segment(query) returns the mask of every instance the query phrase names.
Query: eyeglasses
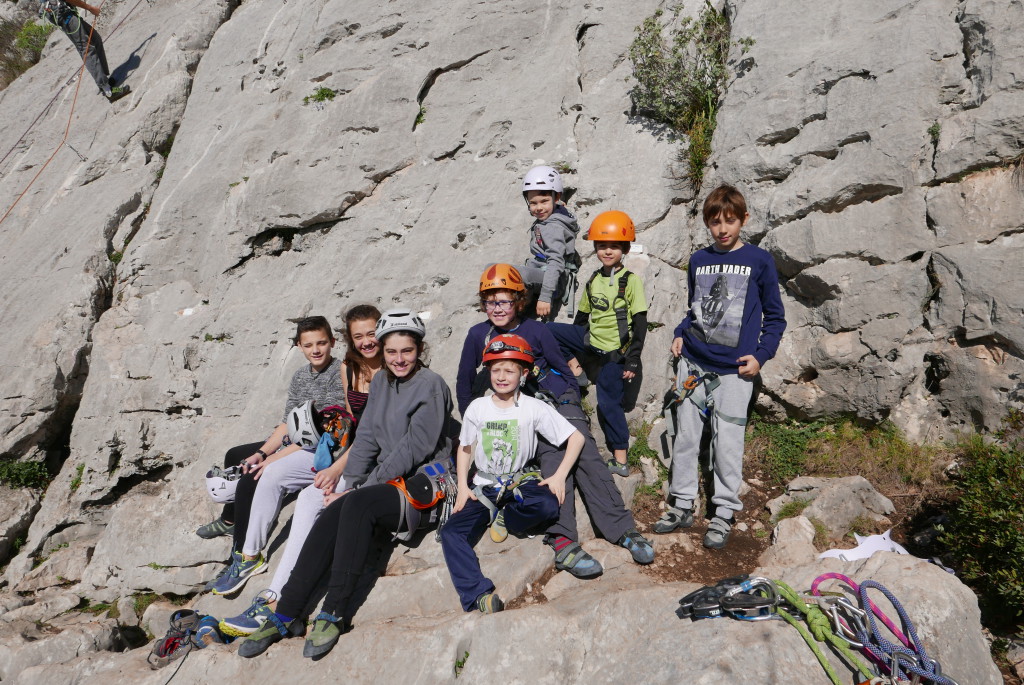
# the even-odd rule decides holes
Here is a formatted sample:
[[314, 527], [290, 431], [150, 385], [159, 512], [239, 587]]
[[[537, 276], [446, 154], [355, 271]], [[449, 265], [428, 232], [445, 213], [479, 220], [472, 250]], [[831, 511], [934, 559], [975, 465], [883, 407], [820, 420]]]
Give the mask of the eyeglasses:
[[489, 311], [497, 309], [507, 310], [512, 308], [515, 303], [513, 300], [491, 300], [483, 302], [484, 308]]

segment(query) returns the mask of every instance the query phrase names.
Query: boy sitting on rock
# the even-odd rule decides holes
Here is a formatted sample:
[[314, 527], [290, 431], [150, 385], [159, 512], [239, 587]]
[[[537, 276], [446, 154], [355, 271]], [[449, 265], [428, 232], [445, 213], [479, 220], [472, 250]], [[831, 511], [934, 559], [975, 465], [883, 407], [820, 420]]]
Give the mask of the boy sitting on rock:
[[691, 255], [687, 272], [689, 311], [676, 329], [670, 352], [676, 357], [682, 356], [678, 374], [680, 399], [676, 409], [678, 433], [674, 444], [669, 508], [653, 528], [657, 534], [693, 526], [693, 506], [698, 490], [697, 462], [703, 423], [711, 423], [714, 472], [714, 493], [711, 500], [716, 509], [703, 541], [705, 547], [719, 549], [725, 546], [737, 512], [743, 509], [739, 494], [742, 477], [745, 425], [754, 383], [764, 363], [775, 355], [786, 323], [773, 256], [761, 248], [743, 243], [739, 234], [749, 218], [744, 197], [736, 188], [723, 184], [709, 195], [703, 206], [703, 218], [714, 244]]

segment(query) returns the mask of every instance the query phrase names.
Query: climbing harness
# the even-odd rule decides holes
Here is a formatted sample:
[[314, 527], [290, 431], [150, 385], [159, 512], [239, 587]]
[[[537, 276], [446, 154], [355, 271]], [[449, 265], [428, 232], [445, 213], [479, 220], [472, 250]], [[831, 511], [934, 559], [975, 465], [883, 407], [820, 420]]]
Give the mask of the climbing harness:
[[[672, 365], [675, 376], [671, 387], [664, 397], [661, 413], [663, 419], [668, 412], [667, 431], [670, 437], [674, 438], [678, 428], [676, 424], [675, 408], [687, 400], [692, 401], [705, 421], [709, 421], [712, 433], [712, 450], [717, 429], [717, 420], [740, 426], [746, 426], [748, 421], [747, 417], [736, 417], [725, 414], [716, 408], [713, 392], [721, 383], [719, 374], [704, 370], [692, 360], [680, 358], [673, 359]], [[688, 374], [684, 379], [679, 371], [679, 363], [686, 363]]]
[[[409, 541], [418, 529], [434, 522], [438, 523], [434, 538], [440, 542], [440, 530], [449, 517], [458, 491], [458, 485], [453, 461], [449, 456], [424, 465], [417, 470], [416, 475], [425, 475], [431, 483], [432, 493], [430, 502], [422, 502], [414, 498], [409, 492], [404, 478], [400, 477], [387, 482], [397, 489], [402, 503], [398, 525], [393, 537], [397, 540]], [[425, 522], [423, 512], [428, 512]], [[441, 507], [435, 506], [440, 502]]]
[[510, 474], [498, 474], [477, 470], [477, 475], [497, 483], [498, 491], [493, 501], [483, 493], [483, 489], [491, 485], [478, 485], [473, 488], [473, 493], [477, 498], [490, 512], [490, 517], [488, 525], [492, 524], [497, 516], [499, 509], [497, 505], [507, 493], [511, 492], [516, 501], [521, 503], [523, 498], [520, 488], [522, 484], [531, 481], [538, 481], [542, 479], [542, 475], [538, 469], [526, 465], [523, 469]]
[[[624, 267], [618, 274], [617, 292], [613, 301], [606, 306], [614, 310], [619, 337], [619, 347], [617, 351], [621, 354], [625, 354], [630, 342], [630, 337], [628, 310], [628, 302], [625, 297], [629, 279], [633, 274]], [[598, 307], [598, 303], [592, 298], [591, 285], [602, 273], [602, 269], [596, 269], [586, 283], [584, 291], [591, 311], [606, 311]], [[622, 306], [616, 306], [619, 301], [623, 302]], [[609, 276], [610, 280], [614, 274]]]
[[[560, 278], [559, 288], [561, 292], [561, 302], [563, 306], [568, 306], [568, 316], [571, 318], [575, 316], [575, 301], [579, 286], [578, 272], [582, 265], [582, 260], [575, 247], [575, 233], [570, 241], [566, 242], [567, 249], [563, 261], [565, 269], [563, 273], [565, 277], [564, 284]], [[546, 271], [548, 266], [547, 262], [549, 258], [543, 251], [546, 247], [539, 228], [535, 226], [532, 230], [534, 234], [534, 249], [531, 249], [531, 257], [541, 265], [532, 265], [542, 271]]]

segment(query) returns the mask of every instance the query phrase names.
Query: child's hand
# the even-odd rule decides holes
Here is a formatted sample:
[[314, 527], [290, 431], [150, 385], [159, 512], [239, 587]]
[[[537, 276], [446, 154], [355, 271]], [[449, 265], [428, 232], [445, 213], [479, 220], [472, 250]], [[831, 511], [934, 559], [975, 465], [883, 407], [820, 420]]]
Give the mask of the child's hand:
[[452, 509], [453, 514], [462, 510], [469, 499], [475, 500], [479, 499], [476, 496], [468, 486], [460, 484], [456, 501]]
[[339, 479], [330, 469], [326, 469], [316, 473], [314, 480], [314, 485], [326, 495], [333, 493]]
[[560, 505], [564, 502], [565, 494], [565, 483], [564, 478], [560, 477], [557, 472], [551, 476], [541, 481], [538, 485], [542, 486], [546, 485], [549, 489], [556, 497]]
[[539, 317], [546, 317], [550, 315], [551, 311], [551, 304], [547, 302], [539, 301], [536, 304], [536, 312]]
[[683, 347], [683, 341], [681, 337], [677, 337], [673, 339], [671, 346], [671, 352], [674, 357], [678, 357], [681, 355]]
[[261, 463], [265, 459], [260, 453], [255, 453], [242, 461], [240, 465], [242, 468], [243, 473], [248, 473], [255, 467]]
[[623, 379], [628, 381], [633, 379], [636, 375], [633, 371], [625, 370], [622, 375]]
[[738, 373], [741, 377], [748, 378], [755, 378], [759, 373], [761, 366], [757, 359], [752, 355], [744, 355], [737, 360], [740, 364], [738, 369]]

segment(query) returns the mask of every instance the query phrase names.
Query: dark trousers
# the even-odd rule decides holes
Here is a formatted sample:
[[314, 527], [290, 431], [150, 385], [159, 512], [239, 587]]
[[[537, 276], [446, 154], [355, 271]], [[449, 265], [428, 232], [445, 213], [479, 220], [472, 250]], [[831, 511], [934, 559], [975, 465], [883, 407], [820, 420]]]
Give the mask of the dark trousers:
[[[558, 406], [558, 413], [568, 420], [586, 439], [578, 460], [566, 481], [566, 497], [560, 508], [558, 520], [547, 531], [549, 535], [564, 536], [574, 541], [579, 541], [576, 519], [574, 487], [578, 488], [584, 503], [598, 533], [614, 544], [626, 532], [636, 526], [632, 513], [625, 508], [621, 495], [613, 480], [613, 475], [602, 459], [584, 413], [577, 403], [569, 403]], [[546, 478], [556, 471], [565, 454], [564, 446], [558, 448], [542, 438], [538, 442], [536, 456], [540, 462], [542, 474]]]
[[[479, 501], [470, 499], [462, 510], [452, 515], [441, 529], [441, 543], [444, 556], [453, 584], [459, 595], [464, 611], [472, 611], [475, 607], [477, 598], [484, 593], [495, 591], [493, 583], [483, 575], [478, 558], [473, 548], [490, 525], [490, 510]], [[525, 534], [548, 525], [559, 517], [559, 507], [557, 499], [546, 486], [539, 486], [536, 481], [529, 481], [520, 485], [521, 500], [515, 497], [512, 492], [507, 492], [496, 505], [505, 509], [504, 520], [509, 533]], [[484, 487], [484, 494], [493, 502], [499, 489], [492, 487]]]
[[[340, 498], [321, 511], [303, 546], [288, 581], [284, 586], [276, 611], [282, 615], [292, 618], [299, 618], [324, 575], [329, 572], [328, 591], [323, 604], [323, 610], [339, 618], [351, 619], [355, 609], [350, 601], [366, 568], [374, 539], [374, 528], [393, 531], [398, 528], [402, 507], [402, 494], [394, 486], [383, 484], [360, 488]], [[413, 486], [411, 477], [408, 486]]]
[[[249, 512], [255, 487], [255, 482], [250, 475], [244, 475], [236, 487], [235, 501], [224, 504], [220, 518], [226, 522], [240, 524], [239, 518], [243, 518], [242, 526], [246, 527]], [[225, 468], [237, 466], [245, 459], [254, 454], [263, 445], [263, 441], [254, 443], [236, 446], [226, 451], [224, 459]], [[239, 551], [246, 536], [243, 531], [238, 547]], [[240, 508], [235, 506], [241, 495], [242, 500]], [[244, 517], [240, 517], [238, 510], [244, 510]], [[242, 483], [248, 481], [244, 488]]]
[[559, 344], [563, 353], [567, 358], [575, 357], [585, 369], [598, 368], [597, 379], [591, 379], [597, 386], [597, 410], [598, 420], [606, 439], [608, 450], [628, 449], [629, 433], [623, 408], [624, 382], [622, 375], [624, 370], [624, 360], [621, 354], [602, 352], [586, 343], [587, 327], [561, 323], [548, 323], [548, 327]]
[[[92, 31], [91, 43], [88, 38], [92, 27], [84, 20], [72, 16], [68, 21], [64, 31], [75, 46], [80, 55], [84, 56], [86, 68], [95, 81], [101, 92], [105, 92], [110, 86], [109, 71], [101, 38], [98, 31]], [[74, 29], [78, 29], [70, 32], [66, 29]], [[86, 56], [86, 48], [88, 44], [88, 53]]]

